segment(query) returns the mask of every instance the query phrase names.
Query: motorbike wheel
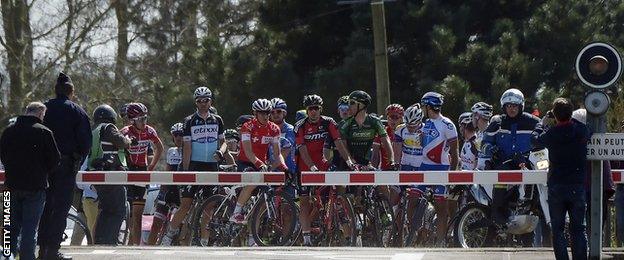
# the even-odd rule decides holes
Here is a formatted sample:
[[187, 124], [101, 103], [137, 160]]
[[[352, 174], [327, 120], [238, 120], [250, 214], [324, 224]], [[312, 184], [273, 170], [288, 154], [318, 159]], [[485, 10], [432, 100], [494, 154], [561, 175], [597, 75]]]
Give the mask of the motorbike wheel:
[[490, 209], [483, 205], [479, 204], [470, 204], [462, 209], [459, 214], [459, 220], [453, 233], [456, 246], [464, 248], [477, 248], [484, 247], [488, 239], [489, 235], [493, 232], [493, 228], [490, 224]]

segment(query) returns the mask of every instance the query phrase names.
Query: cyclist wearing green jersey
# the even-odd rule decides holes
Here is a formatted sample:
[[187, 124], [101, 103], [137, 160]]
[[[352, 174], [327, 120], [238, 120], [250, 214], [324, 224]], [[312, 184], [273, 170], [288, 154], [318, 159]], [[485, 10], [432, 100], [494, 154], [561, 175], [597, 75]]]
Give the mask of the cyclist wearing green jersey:
[[349, 96], [349, 106], [351, 117], [345, 119], [339, 130], [342, 137], [347, 143], [347, 149], [350, 155], [346, 163], [349, 168], [356, 169], [356, 164], [368, 166], [370, 163], [371, 150], [375, 137], [379, 136], [382, 147], [386, 152], [389, 159], [389, 165], [395, 166], [393, 150], [387, 133], [380, 119], [368, 114], [366, 109], [371, 104], [371, 98], [369, 94], [360, 90], [352, 92]]

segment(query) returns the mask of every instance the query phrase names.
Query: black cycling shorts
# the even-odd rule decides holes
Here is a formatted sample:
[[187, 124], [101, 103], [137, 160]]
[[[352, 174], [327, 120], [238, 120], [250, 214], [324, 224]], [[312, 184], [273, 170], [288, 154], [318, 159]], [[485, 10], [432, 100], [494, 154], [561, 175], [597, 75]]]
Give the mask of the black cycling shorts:
[[[128, 201], [132, 204], [133, 203], [145, 203], [147, 186], [129, 185], [126, 186], [127, 190], [127, 197]], [[129, 170], [132, 171], [147, 171], [147, 166], [129, 166]]]
[[[180, 198], [194, 198], [195, 194], [202, 188], [204, 193], [208, 193], [212, 190], [212, 186], [208, 185], [181, 185], [180, 188]], [[189, 167], [189, 171], [217, 171], [219, 165], [216, 163], [199, 162], [191, 161]], [[209, 196], [211, 194], [204, 194], [205, 196]]]

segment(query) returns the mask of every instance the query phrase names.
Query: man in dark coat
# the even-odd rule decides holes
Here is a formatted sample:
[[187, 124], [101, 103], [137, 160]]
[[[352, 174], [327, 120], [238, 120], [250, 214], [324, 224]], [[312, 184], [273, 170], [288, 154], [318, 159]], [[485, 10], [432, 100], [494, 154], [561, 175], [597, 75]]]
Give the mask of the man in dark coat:
[[43, 259], [70, 259], [59, 252], [60, 246], [66, 226], [66, 217], [71, 206], [74, 188], [76, 184], [76, 174], [82, 162], [88, 154], [91, 146], [91, 129], [88, 116], [83, 109], [71, 100], [74, 95], [74, 85], [67, 75], [60, 73], [55, 86], [56, 98], [50, 100], [45, 103], [48, 110], [43, 121], [46, 126], [53, 132], [61, 154], [61, 162], [49, 179], [51, 185], [47, 190], [46, 203], [39, 229], [39, 237], [40, 253]]
[[45, 190], [48, 186], [48, 176], [57, 165], [60, 157], [52, 131], [42, 124], [46, 108], [44, 104], [39, 102], [33, 102], [27, 106], [25, 115], [18, 117], [16, 122], [5, 130], [0, 138], [0, 158], [5, 163], [6, 177], [6, 185], [9, 190], [4, 192], [3, 197], [10, 197], [10, 204], [8, 208], [5, 201], [4, 206], [10, 210], [10, 225], [8, 229], [10, 233], [10, 251], [15, 256], [17, 252], [18, 237], [21, 233], [19, 251], [20, 259], [35, 259], [35, 235], [43, 211], [46, 195]]

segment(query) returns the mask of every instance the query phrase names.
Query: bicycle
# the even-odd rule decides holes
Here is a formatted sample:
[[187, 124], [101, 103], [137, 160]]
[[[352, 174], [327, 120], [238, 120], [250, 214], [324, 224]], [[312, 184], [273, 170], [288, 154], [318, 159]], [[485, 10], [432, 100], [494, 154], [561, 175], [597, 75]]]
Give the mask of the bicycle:
[[[62, 240], [62, 244], [70, 245], [65, 241], [71, 241], [74, 233], [74, 229], [78, 228], [85, 237], [78, 244], [82, 246], [87, 245], [92, 245], [95, 243], [94, 239], [91, 235], [91, 231], [88, 227], [85, 220], [79, 217], [78, 210], [72, 206], [69, 211], [66, 222], [66, 227], [63, 233]], [[126, 213], [121, 226], [118, 237], [118, 244], [122, 245], [126, 245], [128, 241], [129, 236], [129, 232], [127, 223], [129, 219], [130, 209], [130, 204], [126, 201], [125, 208], [126, 206]]]
[[310, 197], [312, 207], [310, 212], [311, 226], [311, 234], [312, 245], [317, 246], [356, 246], [357, 232], [356, 218], [352, 203], [348, 196], [338, 193], [336, 186], [325, 186], [319, 187], [314, 191], [314, 196]]

